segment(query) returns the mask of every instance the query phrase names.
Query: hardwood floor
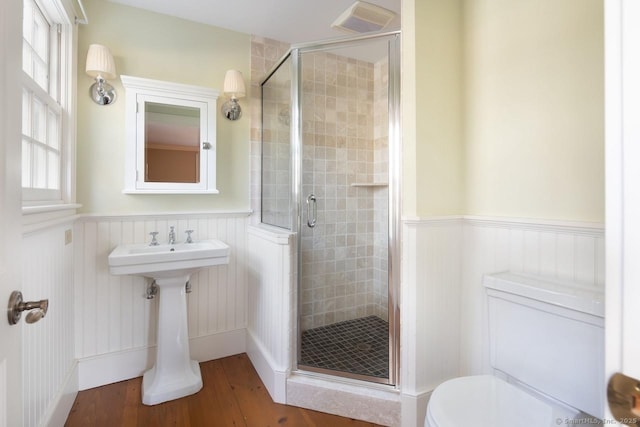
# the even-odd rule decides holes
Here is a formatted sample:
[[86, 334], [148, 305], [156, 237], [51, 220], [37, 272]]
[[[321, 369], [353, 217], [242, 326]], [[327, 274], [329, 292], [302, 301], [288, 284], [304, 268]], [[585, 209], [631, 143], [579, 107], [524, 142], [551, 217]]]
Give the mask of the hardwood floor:
[[280, 404], [273, 403], [268, 393], [245, 353], [200, 364], [204, 384], [203, 389], [194, 395], [153, 406], [146, 406], [141, 404], [141, 377], [84, 391], [79, 392], [65, 425], [69, 427], [107, 426], [111, 427], [128, 426], [152, 427], [157, 426], [212, 426], [229, 427], [233, 426], [262, 427], [272, 426], [363, 427], [375, 427], [375, 424]]

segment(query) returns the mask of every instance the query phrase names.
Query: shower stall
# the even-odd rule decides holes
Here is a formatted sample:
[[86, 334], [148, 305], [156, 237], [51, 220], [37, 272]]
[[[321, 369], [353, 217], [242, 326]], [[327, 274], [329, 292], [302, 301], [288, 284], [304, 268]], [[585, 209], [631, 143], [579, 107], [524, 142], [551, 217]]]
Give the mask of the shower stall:
[[296, 300], [297, 369], [394, 385], [397, 381], [399, 348], [399, 180], [399, 32], [394, 32], [294, 46], [262, 82], [262, 138], [261, 219], [263, 223], [294, 231], [297, 237]]

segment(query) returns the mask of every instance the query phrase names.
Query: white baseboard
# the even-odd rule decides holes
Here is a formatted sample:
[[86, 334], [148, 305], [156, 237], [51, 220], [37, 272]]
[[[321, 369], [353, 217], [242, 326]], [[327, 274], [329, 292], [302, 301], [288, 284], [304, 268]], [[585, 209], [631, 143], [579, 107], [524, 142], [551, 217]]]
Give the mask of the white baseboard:
[[74, 360], [73, 364], [66, 377], [63, 384], [58, 393], [51, 402], [47, 411], [43, 417], [41, 425], [52, 427], [63, 427], [71, 410], [77, 394], [78, 392], [78, 362]]
[[202, 362], [209, 361], [246, 352], [246, 329], [244, 328], [201, 337], [190, 338], [190, 351], [192, 359]]
[[431, 391], [425, 392], [415, 395], [403, 393], [401, 397], [402, 407], [401, 419], [402, 419], [402, 427], [420, 427], [424, 426], [428, 402], [431, 396]]
[[275, 368], [275, 364], [263, 345], [255, 338], [251, 331], [247, 331], [246, 351], [250, 359], [260, 378], [265, 385], [271, 397], [275, 403], [286, 403], [286, 386], [288, 374], [286, 371]]
[[[152, 367], [155, 360], [155, 346], [120, 351], [82, 359], [78, 361], [78, 381], [79, 391], [141, 376], [144, 372]], [[190, 343], [191, 358], [200, 362], [208, 361], [241, 353], [246, 352], [246, 329], [239, 329], [201, 337], [191, 338]]]

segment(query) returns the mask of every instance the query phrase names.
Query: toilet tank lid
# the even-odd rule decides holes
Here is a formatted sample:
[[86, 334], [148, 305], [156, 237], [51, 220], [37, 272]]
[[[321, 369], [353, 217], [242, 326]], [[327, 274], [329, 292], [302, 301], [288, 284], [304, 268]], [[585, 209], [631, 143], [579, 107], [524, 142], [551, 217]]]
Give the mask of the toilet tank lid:
[[483, 283], [486, 288], [504, 292], [586, 313], [600, 317], [604, 317], [604, 290], [596, 287], [564, 280], [520, 273], [506, 272], [484, 274]]

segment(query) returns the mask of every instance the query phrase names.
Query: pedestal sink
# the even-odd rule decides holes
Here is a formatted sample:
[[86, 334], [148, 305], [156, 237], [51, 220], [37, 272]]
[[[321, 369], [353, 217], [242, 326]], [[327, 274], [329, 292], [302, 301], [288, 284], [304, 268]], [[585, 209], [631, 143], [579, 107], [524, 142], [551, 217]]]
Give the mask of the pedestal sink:
[[185, 286], [191, 274], [201, 268], [228, 263], [229, 246], [217, 239], [199, 242], [152, 246], [141, 244], [121, 245], [115, 248], [109, 256], [110, 273], [117, 275], [139, 275], [154, 279], [158, 289], [159, 304], [156, 357], [155, 365], [143, 375], [142, 400], [143, 404], [152, 405], [194, 394], [202, 388], [202, 380], [198, 362], [190, 359]]

